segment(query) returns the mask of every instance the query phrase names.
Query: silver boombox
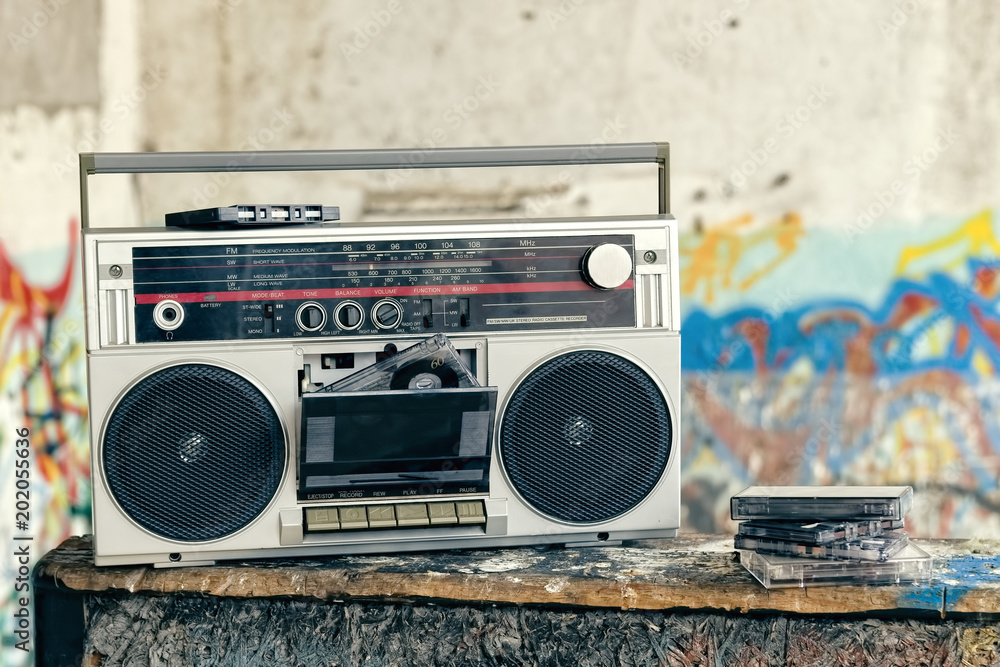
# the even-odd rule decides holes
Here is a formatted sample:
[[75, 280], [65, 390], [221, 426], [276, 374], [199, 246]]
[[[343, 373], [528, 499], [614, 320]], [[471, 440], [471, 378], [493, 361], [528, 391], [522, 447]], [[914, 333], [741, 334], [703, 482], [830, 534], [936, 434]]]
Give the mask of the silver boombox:
[[[668, 213], [667, 144], [423, 150], [416, 166], [405, 151], [332, 151], [237, 153], [82, 154], [81, 177], [95, 552], [96, 564], [196, 565], [226, 559], [546, 544], [587, 544], [676, 535], [680, 517], [680, 354], [676, 221]], [[86, 179], [93, 174], [567, 165], [648, 162], [659, 165], [659, 214], [633, 217], [403, 223], [336, 223], [222, 228], [90, 228]], [[263, 214], [286, 218], [290, 207], [274, 207]]]

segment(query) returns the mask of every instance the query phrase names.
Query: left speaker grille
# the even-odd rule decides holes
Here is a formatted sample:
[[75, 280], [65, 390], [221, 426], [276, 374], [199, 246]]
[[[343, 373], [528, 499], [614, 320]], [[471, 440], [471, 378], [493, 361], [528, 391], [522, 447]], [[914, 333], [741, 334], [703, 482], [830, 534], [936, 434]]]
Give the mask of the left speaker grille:
[[247, 380], [230, 371], [203, 363], [174, 366], [149, 375], [134, 386], [118, 403], [109, 420], [103, 439], [102, 460], [108, 487], [119, 505], [133, 521], [158, 536], [184, 542], [216, 540], [238, 531], [258, 517], [276, 493], [285, 463], [285, 442], [279, 418], [265, 396]]

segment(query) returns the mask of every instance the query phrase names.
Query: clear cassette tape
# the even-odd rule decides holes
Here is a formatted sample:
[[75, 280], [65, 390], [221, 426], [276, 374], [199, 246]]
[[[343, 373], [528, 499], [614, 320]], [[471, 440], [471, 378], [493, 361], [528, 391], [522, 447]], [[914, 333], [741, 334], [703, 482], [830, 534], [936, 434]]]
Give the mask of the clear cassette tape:
[[874, 519], [901, 520], [912, 506], [913, 492], [910, 486], [752, 486], [731, 497], [731, 517], [735, 520], [793, 520], [816, 521], [841, 520], [856, 521]]
[[877, 537], [886, 532], [903, 528], [904, 522], [900, 520], [829, 521], [811, 522], [750, 520], [739, 523], [738, 535], [749, 537], [817, 545], [826, 544], [840, 540], [853, 540], [863, 537]]
[[908, 544], [908, 535], [902, 531], [887, 533], [879, 537], [860, 538], [853, 540], [840, 540], [825, 545], [803, 544], [783, 541], [763, 539], [737, 535], [734, 540], [736, 549], [747, 550], [778, 555], [825, 559], [884, 561], [894, 556]]
[[933, 571], [933, 557], [910, 542], [893, 558], [883, 561], [812, 560], [803, 558], [765, 554], [744, 550], [739, 552], [741, 564], [767, 589], [818, 586], [896, 584], [927, 581], [931, 578]]
[[465, 388], [480, 387], [479, 383], [466, 367], [455, 348], [445, 334], [437, 334], [341, 380], [324, 387], [318, 391], [329, 393], [350, 391], [425, 390], [448, 388]]

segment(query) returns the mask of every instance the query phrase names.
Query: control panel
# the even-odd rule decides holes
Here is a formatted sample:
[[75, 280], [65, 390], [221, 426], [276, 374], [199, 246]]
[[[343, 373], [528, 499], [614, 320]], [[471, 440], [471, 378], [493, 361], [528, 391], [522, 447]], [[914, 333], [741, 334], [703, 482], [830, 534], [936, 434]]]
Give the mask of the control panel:
[[132, 249], [136, 334], [138, 342], [192, 341], [420, 334], [635, 326], [634, 239], [630, 234], [555, 237], [354, 241], [247, 244], [231, 241], [209, 245], [137, 246]]

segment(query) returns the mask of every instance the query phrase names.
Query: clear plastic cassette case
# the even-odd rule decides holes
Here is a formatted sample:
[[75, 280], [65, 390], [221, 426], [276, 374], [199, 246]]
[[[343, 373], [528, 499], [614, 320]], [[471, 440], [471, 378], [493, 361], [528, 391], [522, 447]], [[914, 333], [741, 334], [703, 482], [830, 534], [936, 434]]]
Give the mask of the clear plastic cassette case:
[[332, 384], [323, 387], [320, 391], [326, 393], [349, 391], [421, 390], [451, 388], [467, 388], [481, 386], [465, 366], [454, 346], [444, 334], [437, 334], [397, 353], [373, 365]]
[[746, 550], [740, 550], [740, 563], [767, 589], [819, 586], [897, 584], [926, 581], [931, 578], [933, 571], [933, 558], [911, 542], [895, 557], [885, 561], [814, 560], [797, 557], [769, 555]]
[[763, 553], [819, 559], [832, 559], [878, 561], [885, 561], [897, 554], [908, 544], [908, 535], [904, 532], [891, 532], [878, 537], [859, 538], [854, 540], [840, 540], [824, 545], [801, 544], [793, 542], [763, 539], [739, 535], [735, 539], [735, 548], [743, 550], [751, 550]]
[[874, 519], [901, 520], [911, 507], [913, 495], [912, 488], [908, 486], [752, 486], [731, 497], [731, 517], [735, 520], [792, 520], [813, 521], [846, 520], [856, 521]]
[[902, 520], [829, 521], [817, 522], [774, 521], [752, 520], [739, 523], [738, 535], [748, 537], [818, 545], [831, 543], [840, 540], [853, 540], [862, 537], [877, 537], [886, 532], [903, 528], [904, 524]]

